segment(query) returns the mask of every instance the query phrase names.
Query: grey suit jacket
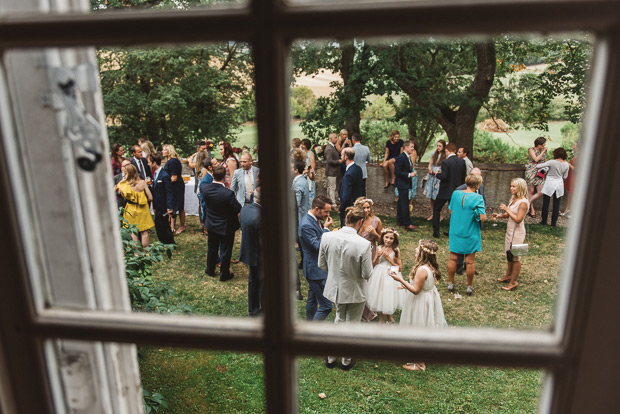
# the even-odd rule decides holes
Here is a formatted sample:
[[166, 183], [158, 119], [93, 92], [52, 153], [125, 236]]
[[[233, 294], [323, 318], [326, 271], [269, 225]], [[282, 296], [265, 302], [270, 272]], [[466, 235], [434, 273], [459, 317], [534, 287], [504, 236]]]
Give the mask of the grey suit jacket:
[[307, 213], [309, 209], [309, 187], [308, 183], [306, 179], [302, 174], [293, 181], [293, 192], [295, 196], [297, 216], [296, 223], [299, 224], [301, 220]]
[[[244, 174], [246, 171], [240, 168], [235, 170], [233, 176], [231, 180], [231, 184], [230, 189], [235, 193], [235, 197], [241, 206], [245, 205], [246, 200], [245, 193], [246, 192]], [[257, 181], [257, 177], [259, 172], [259, 168], [252, 166], [250, 170], [253, 176], [253, 183], [254, 189], [256, 189]]]
[[361, 167], [363, 176], [363, 180], [367, 178], [367, 168], [366, 163], [371, 161], [370, 151], [368, 147], [363, 145], [360, 143], [356, 143], [353, 147], [355, 152], [354, 159], [355, 164]]
[[358, 235], [354, 228], [346, 226], [339, 230], [323, 234], [320, 245], [318, 263], [320, 268], [328, 272], [327, 278], [323, 293], [325, 298], [337, 304], [356, 303], [366, 302], [368, 280], [372, 271], [372, 255], [370, 242]]
[[341, 169], [340, 154], [331, 143], [326, 144], [324, 154], [326, 162], [325, 172], [325, 176], [332, 177], [337, 177], [340, 173]]

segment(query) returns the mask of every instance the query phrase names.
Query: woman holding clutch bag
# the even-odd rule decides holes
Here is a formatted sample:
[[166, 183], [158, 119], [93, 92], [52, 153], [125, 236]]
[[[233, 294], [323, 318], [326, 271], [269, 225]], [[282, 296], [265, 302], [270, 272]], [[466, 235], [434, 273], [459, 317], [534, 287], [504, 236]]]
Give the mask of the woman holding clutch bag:
[[515, 256], [510, 253], [511, 244], [520, 244], [524, 243], [526, 232], [524, 221], [526, 215], [529, 209], [528, 188], [526, 181], [521, 178], [516, 178], [511, 181], [510, 189], [512, 196], [508, 206], [504, 204], [500, 204], [500, 209], [505, 210], [501, 215], [493, 213], [491, 218], [508, 218], [505, 240], [505, 249], [508, 261], [506, 273], [503, 277], [497, 279], [498, 282], [509, 282], [507, 286], [502, 287], [503, 290], [510, 291], [519, 285], [517, 281], [521, 268], [520, 256]]

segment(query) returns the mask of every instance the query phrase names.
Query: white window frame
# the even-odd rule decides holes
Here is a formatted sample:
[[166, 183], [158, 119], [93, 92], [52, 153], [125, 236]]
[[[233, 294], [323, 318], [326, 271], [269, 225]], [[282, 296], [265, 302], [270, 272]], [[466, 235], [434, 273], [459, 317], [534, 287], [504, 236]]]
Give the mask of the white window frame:
[[[0, 150], [0, 211], [6, 212], [0, 223], [0, 261], [4, 266], [0, 306], [0, 402], [3, 412], [54, 412], [53, 388], [48, 379], [45, 341], [51, 339], [80, 340], [177, 346], [263, 353], [267, 408], [270, 413], [288, 413], [297, 411], [295, 357], [343, 353], [362, 358], [384, 357], [393, 360], [405, 360], [412, 354], [431, 362], [520, 367], [544, 369], [548, 373], [540, 411], [554, 413], [608, 412], [616, 409], [615, 386], [620, 360], [616, 354], [620, 341], [616, 318], [620, 302], [615, 297], [620, 287], [613, 246], [620, 229], [615, 213], [619, 204], [620, 170], [616, 140], [620, 108], [620, 3], [616, 1], [520, 1], [435, 1], [293, 5], [276, 0], [253, 0], [249, 6], [185, 11], [152, 11], [119, 13], [6, 15], [0, 23], [0, 49], [24, 48], [132, 45], [238, 40], [251, 42], [255, 61], [257, 112], [264, 210], [276, 213], [261, 217], [271, 248], [265, 251], [265, 324], [239, 319], [162, 317], [127, 313], [122, 305], [102, 307], [110, 312], [86, 311], [46, 306], [33, 293], [33, 271], [46, 268], [35, 264], [29, 247], [35, 246], [26, 224], [19, 178], [9, 175], [10, 155], [19, 154], [18, 123], [7, 125], [7, 120], [16, 120], [14, 110], [5, 93], [0, 96], [0, 113], [3, 123]], [[577, 177], [576, 217], [572, 218], [553, 327], [547, 332], [455, 328], [440, 332], [367, 332], [359, 327], [344, 328], [295, 322], [290, 275], [294, 269], [292, 228], [289, 213], [288, 130], [288, 47], [293, 39], [411, 35], [492, 35], [498, 33], [534, 33], [545, 32], [589, 31], [596, 34], [597, 40], [580, 163], [592, 170]], [[82, 196], [101, 197], [111, 205], [105, 184], [92, 192], [84, 187]], [[110, 209], [102, 212], [103, 228], [116, 223]], [[9, 82], [5, 73], [0, 72], [3, 89]], [[106, 269], [107, 274], [118, 277], [119, 269]], [[108, 164], [102, 170], [109, 176]]]

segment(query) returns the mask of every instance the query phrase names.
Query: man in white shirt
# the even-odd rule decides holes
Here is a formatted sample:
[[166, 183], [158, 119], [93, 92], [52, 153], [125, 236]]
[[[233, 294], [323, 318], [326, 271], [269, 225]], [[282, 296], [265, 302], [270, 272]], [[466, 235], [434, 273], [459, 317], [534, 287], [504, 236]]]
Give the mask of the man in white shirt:
[[457, 152], [457, 156], [465, 161], [466, 165], [466, 175], [470, 175], [472, 168], [473, 170], [473, 165], [472, 161], [468, 158], [468, 156], [470, 152], [469, 147], [460, 147]]
[[[357, 234], [364, 220], [364, 210], [360, 207], [353, 207], [346, 216], [346, 226], [337, 231], [327, 232], [322, 235], [319, 251], [318, 267], [328, 272], [323, 294], [325, 298], [335, 303], [336, 311], [335, 323], [360, 323], [367, 295], [367, 282], [372, 271], [372, 255], [370, 242]], [[341, 370], [348, 371], [353, 367], [356, 361], [347, 357], [342, 357]], [[338, 357], [328, 356], [325, 361], [325, 365], [329, 368], [336, 367]]]

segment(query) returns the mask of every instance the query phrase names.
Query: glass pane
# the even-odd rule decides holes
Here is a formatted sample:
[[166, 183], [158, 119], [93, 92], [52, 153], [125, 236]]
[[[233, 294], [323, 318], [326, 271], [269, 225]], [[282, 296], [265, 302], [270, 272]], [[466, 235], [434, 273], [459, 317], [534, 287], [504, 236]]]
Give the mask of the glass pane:
[[[334, 369], [326, 368], [323, 360], [316, 358], [304, 358], [299, 360], [299, 399], [300, 413], [324, 412], [411, 412], [430, 413], [465, 412], [488, 413], [504, 412], [519, 413], [533, 413], [537, 411], [542, 388], [544, 372], [539, 370], [488, 368], [484, 367], [425, 364], [426, 371], [408, 371], [402, 368], [403, 363], [358, 360], [350, 372], [343, 372], [340, 368], [340, 360]], [[414, 368], [413, 362], [407, 367]]]
[[265, 404], [263, 366], [262, 355], [242, 353], [222, 352], [210, 352], [164, 348], [140, 347], [139, 352], [140, 369], [143, 387], [153, 393], [161, 394], [169, 407], [169, 412], [179, 413], [202, 412], [265, 412], [266, 408]]
[[247, 5], [248, 0], [154, 0], [90, 0], [90, 6], [93, 11], [126, 10], [138, 11], [141, 10], [155, 10], [170, 9], [185, 10], [193, 8], [200, 8], [222, 6], [236, 6]]
[[[134, 149], [145, 153], [152, 151], [151, 145], [165, 157], [158, 171], [155, 163], [146, 176], [157, 181], [152, 187], [154, 225], [150, 222], [151, 231], [142, 234], [150, 246], [145, 250], [127, 237], [128, 230], [121, 229], [126, 247], [125, 258], [133, 309], [142, 311], [179, 312], [206, 315], [241, 316], [261, 314], [258, 263], [260, 207], [258, 203], [259, 172], [251, 50], [247, 44], [230, 42], [222, 44], [200, 45], [181, 48], [121, 49], [105, 49], [98, 52], [101, 68], [101, 82], [112, 152], [122, 144], [123, 157], [135, 159]], [[156, 241], [166, 244], [177, 243], [170, 258], [161, 255], [165, 248]], [[171, 209], [165, 196], [169, 179], [174, 205]], [[147, 266], [148, 277], [141, 273], [141, 264], [154, 258], [157, 263]], [[248, 278], [252, 279], [252, 305], [248, 304]], [[242, 232], [248, 244], [241, 258]], [[150, 141], [139, 147], [135, 145], [145, 138]], [[167, 230], [167, 224], [172, 221], [174, 232]], [[125, 220], [133, 221], [131, 216], [125, 214]], [[128, 202], [124, 207], [129, 210], [133, 206]], [[119, 196], [119, 203], [129, 200]]]
[[[336, 297], [352, 296], [367, 289], [362, 320], [393, 323], [403, 320], [403, 305], [415, 296], [388, 275], [391, 266], [398, 266], [404, 280], [414, 279], [416, 264], [432, 266], [439, 300], [448, 325], [532, 329], [547, 329], [551, 326], [569, 221], [577, 146], [579, 142], [593, 37], [579, 33], [563, 37], [519, 37], [504, 35], [487, 40], [419, 38], [386, 41], [362, 39], [327, 41], [299, 40], [291, 47], [291, 137], [309, 140], [298, 156], [309, 164], [316, 161], [311, 181], [308, 169], [304, 175], [310, 187], [308, 209], [313, 212], [312, 197], [327, 196], [331, 204], [332, 231], [341, 228], [345, 208], [356, 203], [367, 209], [365, 218], [357, 232], [371, 242], [375, 267], [364, 270], [362, 264], [349, 272], [356, 288], [345, 287], [341, 278], [318, 271], [319, 249], [310, 245], [312, 221], [306, 222], [307, 238], [300, 241], [310, 274], [301, 280], [301, 296], [313, 298], [306, 314], [306, 299], [298, 301], [298, 317], [333, 320], [335, 311], [328, 308]], [[353, 238], [324, 233], [316, 226], [314, 237], [332, 240], [332, 259], [325, 247], [326, 265], [341, 270], [345, 259], [335, 240], [346, 241], [347, 247], [355, 244]], [[474, 166], [473, 174], [483, 179], [477, 195], [456, 191]], [[507, 263], [507, 253], [511, 244], [528, 244], [530, 253]], [[433, 292], [432, 276], [423, 284], [428, 272], [423, 270], [418, 289]], [[315, 312], [317, 291], [327, 310], [317, 318]], [[545, 180], [536, 174], [546, 160], [551, 171]], [[325, 287], [307, 287], [307, 280], [326, 279]], [[350, 161], [345, 160], [346, 146], [356, 148]], [[421, 239], [426, 239], [421, 257], [415, 251]], [[515, 231], [515, 221], [502, 208], [507, 205], [519, 223]], [[452, 161], [442, 151], [454, 144]], [[553, 194], [558, 197], [559, 209], [553, 210]], [[393, 241], [378, 246], [384, 234]], [[519, 178], [513, 193], [510, 183]], [[528, 211], [529, 197], [534, 206]], [[383, 250], [387, 257], [376, 256]], [[361, 279], [370, 278], [367, 286]]]

